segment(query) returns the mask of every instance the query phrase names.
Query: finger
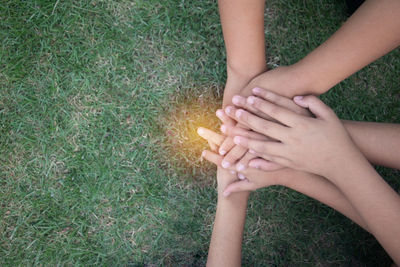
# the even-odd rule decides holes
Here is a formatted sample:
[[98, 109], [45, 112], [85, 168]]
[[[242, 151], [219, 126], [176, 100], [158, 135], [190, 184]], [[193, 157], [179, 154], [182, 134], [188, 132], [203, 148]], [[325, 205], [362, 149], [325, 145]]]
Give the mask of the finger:
[[233, 142], [233, 141], [232, 137], [226, 137], [224, 141], [220, 145], [219, 150], [219, 154], [223, 156], [231, 150], [235, 145]]
[[266, 140], [264, 141], [271, 140], [271, 139], [264, 135], [250, 130], [247, 130], [241, 127], [231, 126], [223, 124], [220, 128], [222, 133], [231, 137], [239, 135], [242, 136], [252, 139], [259, 140]]
[[269, 121], [258, 117], [242, 109], [239, 109], [235, 111], [236, 118], [239, 122], [244, 124], [250, 127], [254, 131], [275, 139], [277, 140], [281, 140], [286, 137], [288, 132], [289, 128], [274, 122]]
[[247, 191], [251, 191], [254, 190], [254, 183], [251, 182], [246, 179], [244, 180], [238, 181], [230, 184], [226, 187], [223, 193], [223, 197], [227, 197], [232, 193]]
[[225, 114], [233, 120], [236, 121], [235, 113], [237, 109], [233, 106], [227, 106], [224, 111], [225, 111]]
[[252, 106], [247, 104], [246, 99], [246, 98], [239, 95], [235, 95], [234, 97], [233, 95], [232, 102], [233, 104], [238, 107], [244, 108], [252, 112], [256, 112], [258, 110], [252, 107]]
[[295, 103], [292, 99], [276, 94], [275, 93], [262, 88], [257, 87], [252, 89], [253, 94], [262, 98], [270, 102], [280, 106], [283, 107], [287, 108], [299, 114], [310, 117], [309, 116], [311, 115], [309, 111], [307, 109], [300, 106]]
[[234, 126], [236, 123], [236, 121], [228, 116], [224, 111], [223, 109], [220, 109], [216, 111], [216, 116], [220, 119], [223, 124], [230, 125]]
[[206, 128], [200, 127], [197, 129], [197, 133], [203, 138], [219, 146], [220, 146], [225, 139], [226, 138], [222, 135], [216, 133]]
[[[286, 151], [285, 147], [282, 143], [278, 142], [270, 141], [261, 141], [249, 139], [241, 136], [235, 136], [233, 140], [235, 144], [251, 149], [259, 153], [264, 157], [265, 155], [269, 155], [273, 157], [284, 157]], [[269, 160], [269, 157], [265, 159]]]
[[257, 156], [248, 152], [246, 152], [246, 154], [238, 161], [236, 165], [236, 169], [238, 172], [242, 172], [246, 170], [248, 168], [248, 164], [250, 160], [257, 158]]
[[218, 146], [212, 142], [208, 140], [208, 145], [209, 143], [210, 149], [214, 152], [216, 152], [218, 150]]
[[237, 161], [244, 156], [247, 151], [247, 149], [242, 146], [237, 146], [235, 145], [226, 155], [223, 160], [221, 164], [223, 168], [227, 168], [233, 166], [236, 162]]
[[293, 99], [295, 103], [302, 107], [307, 108], [318, 118], [327, 119], [334, 117], [332, 116], [337, 117], [336, 116], [332, 109], [322, 102], [318, 97], [311, 95], [307, 96], [295, 96]]
[[[223, 159], [224, 158], [216, 153], [206, 150], [204, 150], [201, 155], [202, 157], [203, 158], [212, 163], [216, 165], [221, 167], [221, 163]], [[227, 169], [232, 173], [230, 174], [236, 174], [236, 172], [234, 168], [232, 167]]]
[[258, 158], [254, 158], [248, 162], [248, 167], [259, 169], [265, 171], [274, 171], [279, 170], [285, 168], [285, 167], [275, 162], [264, 160], [266, 159]]
[[255, 96], [251, 96], [247, 98], [247, 103], [257, 109], [270, 116], [278, 121], [283, 124], [289, 126], [293, 126], [300, 123], [304, 120], [304, 116], [302, 116], [288, 109], [284, 108]]

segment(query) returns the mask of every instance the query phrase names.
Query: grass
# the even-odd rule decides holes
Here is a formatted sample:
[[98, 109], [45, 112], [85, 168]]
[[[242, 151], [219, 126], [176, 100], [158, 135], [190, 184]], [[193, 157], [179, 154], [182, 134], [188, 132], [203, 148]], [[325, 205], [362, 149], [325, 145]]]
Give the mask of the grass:
[[[195, 129], [198, 125], [217, 127], [214, 110], [220, 106], [225, 78], [225, 57], [216, 1], [143, 1], [54, 1], [39, 0], [35, 1], [7, 1], [0, 6], [0, 204], [0, 265], [92, 265], [141, 266], [170, 265], [199, 266], [205, 263], [215, 209], [215, 167], [199, 160], [199, 153], [206, 144], [196, 138]], [[251, 195], [244, 239], [243, 265], [248, 266], [274, 265], [367, 266], [390, 263], [388, 256], [372, 237], [334, 211], [302, 195], [282, 187], [270, 187]], [[344, 4], [340, 1], [274, 1], [268, 1], [265, 15], [268, 62], [271, 67], [294, 63], [331, 35], [346, 20]], [[342, 119], [400, 122], [398, 75], [400, 71], [400, 53], [396, 50], [341, 83], [323, 97]], [[399, 190], [399, 172], [378, 168], [395, 189]]]

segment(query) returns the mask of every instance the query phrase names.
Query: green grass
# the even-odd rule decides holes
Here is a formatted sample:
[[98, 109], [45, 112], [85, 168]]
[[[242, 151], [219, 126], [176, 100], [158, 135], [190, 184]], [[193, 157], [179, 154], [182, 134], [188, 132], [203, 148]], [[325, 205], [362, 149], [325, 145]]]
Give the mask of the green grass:
[[[137, 0], [133, 1], [38, 1], [5, 1], [0, 7], [0, 261], [0, 266], [33, 265], [121, 265], [138, 266], [171, 265], [200, 266], [205, 263], [216, 203], [215, 167], [199, 160], [199, 153], [206, 145], [193, 132], [198, 125], [216, 127], [215, 110], [220, 106], [225, 78], [225, 54], [216, 1]], [[372, 237], [334, 211], [300, 194], [281, 187], [270, 187], [253, 194], [250, 200], [244, 240], [243, 264], [247, 266], [291, 266], [296, 265], [348, 266], [381, 265], [391, 260]], [[268, 60], [271, 67], [296, 62], [332, 34], [346, 20], [344, 4], [340, 1], [290, 1], [274, 0], [268, 1], [265, 19]], [[322, 98], [344, 119], [400, 122], [400, 92], [399, 87], [400, 53], [396, 50], [338, 85]], [[399, 190], [399, 172], [378, 168], [395, 189]]]

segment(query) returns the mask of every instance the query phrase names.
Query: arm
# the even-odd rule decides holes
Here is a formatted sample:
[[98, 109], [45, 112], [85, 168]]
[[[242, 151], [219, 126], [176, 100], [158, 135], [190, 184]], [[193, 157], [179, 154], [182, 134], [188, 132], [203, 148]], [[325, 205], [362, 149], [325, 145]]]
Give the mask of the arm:
[[235, 113], [241, 122], [247, 122], [249, 127], [256, 131], [275, 138], [281, 142], [260, 141], [238, 136], [234, 138], [235, 143], [256, 151], [268, 159], [288, 167], [324, 176], [334, 184], [343, 194], [365, 222], [369, 230], [378, 240], [398, 265], [400, 261], [400, 227], [398, 223], [400, 219], [400, 197], [376, 172], [353, 142], [340, 121], [331, 109], [314, 96], [295, 97], [294, 101], [299, 105], [310, 109], [316, 118], [307, 118], [256, 97], [248, 97], [248, 103], [269, 115], [283, 124], [282, 125], [261, 119], [243, 110], [239, 110]]
[[276, 93], [290, 98], [296, 95], [301, 95], [310, 94], [319, 95], [327, 91], [335, 85], [370, 63], [394, 49], [400, 44], [400, 1], [396, 0], [367, 0], [343, 25], [340, 29], [336, 32], [326, 41], [297, 63], [287, 67], [279, 67], [271, 71], [266, 72], [254, 78], [249, 85], [244, 88], [240, 93], [244, 95], [250, 95], [252, 88], [259, 86], [270, 90]]
[[365, 221], [370, 231], [377, 239], [393, 259], [396, 264], [400, 264], [400, 229], [399, 225], [400, 219], [400, 197], [379, 175], [363, 156], [360, 152], [357, 156], [345, 158], [345, 162], [350, 160], [351, 164], [344, 162], [340, 163], [341, 168], [337, 168], [327, 172], [327, 176], [343, 193], [356, 209]]
[[[309, 173], [297, 171], [287, 168], [277, 171], [271, 172], [267, 172], [254, 168], [246, 168], [241, 172], [248, 180], [236, 181], [228, 185], [223, 183], [219, 190], [219, 200], [222, 204], [225, 198], [220, 198], [221, 195], [229, 196], [227, 199], [233, 198], [233, 202], [237, 197], [237, 193], [247, 192], [274, 185], [281, 185], [287, 187], [304, 194], [321, 202], [331, 207], [346, 216], [369, 232], [369, 230], [365, 222], [339, 189], [332, 183], [323, 177]], [[222, 136], [208, 129], [202, 128], [201, 136], [209, 142], [219, 145], [224, 140]], [[204, 151], [202, 156], [207, 160], [220, 167], [223, 157], [210, 151]]]
[[347, 20], [342, 27], [325, 42], [298, 63], [301, 73], [307, 73], [309, 78], [310, 83], [305, 91], [292, 92], [291, 96], [309, 94], [322, 94], [341, 81], [370, 63], [396, 48], [400, 43], [400, 1], [396, 0], [368, 0]]
[[207, 262], [207, 266], [241, 266], [241, 253], [243, 230], [245, 221], [247, 201], [250, 192], [243, 192], [236, 194], [231, 198], [224, 198], [222, 195], [223, 189], [219, 189], [218, 196], [217, 210], [216, 213]]
[[392, 168], [400, 169], [400, 159], [399, 155], [400, 147], [400, 124], [382, 123], [368, 122], [346, 121], [342, 121], [342, 122], [353, 141], [358, 148], [368, 160], [374, 164], [380, 165]]
[[255, 0], [251, 1], [243, 0], [219, 0], [218, 2], [222, 27], [227, 55], [227, 74], [228, 78], [224, 94], [224, 106], [231, 102], [232, 95], [237, 93], [253, 78], [267, 69], [265, 59], [265, 45], [264, 22], [264, 12], [265, 0]]

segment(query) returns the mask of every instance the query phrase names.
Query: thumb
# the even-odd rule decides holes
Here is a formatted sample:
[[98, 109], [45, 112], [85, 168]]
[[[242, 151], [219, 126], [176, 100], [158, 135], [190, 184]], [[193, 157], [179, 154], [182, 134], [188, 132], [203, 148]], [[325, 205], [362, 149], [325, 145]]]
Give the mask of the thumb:
[[316, 117], [326, 119], [331, 117], [335, 115], [332, 109], [325, 104], [317, 97], [313, 95], [309, 95], [307, 96], [295, 96], [293, 99], [296, 104], [302, 107], [307, 108], [313, 113]]
[[226, 197], [233, 193], [245, 191], [251, 191], [255, 188], [253, 188], [253, 183], [252, 183], [246, 179], [245, 180], [241, 180], [230, 184], [226, 187], [223, 193], [224, 197]]

